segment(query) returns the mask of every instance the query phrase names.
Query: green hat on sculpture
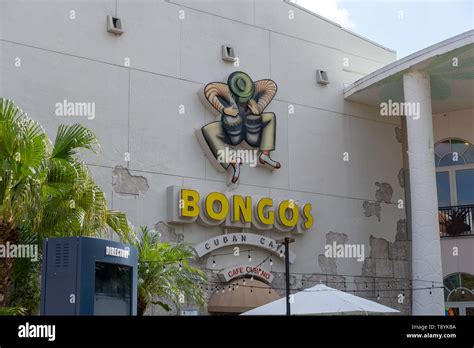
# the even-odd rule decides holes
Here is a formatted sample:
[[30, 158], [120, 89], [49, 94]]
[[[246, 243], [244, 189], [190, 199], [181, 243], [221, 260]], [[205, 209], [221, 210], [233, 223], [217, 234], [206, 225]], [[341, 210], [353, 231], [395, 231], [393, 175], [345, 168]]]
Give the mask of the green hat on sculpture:
[[246, 102], [250, 100], [253, 96], [254, 92], [254, 83], [250, 77], [250, 76], [243, 72], [238, 71], [231, 74], [228, 78], [227, 84], [234, 98], [238, 102]]

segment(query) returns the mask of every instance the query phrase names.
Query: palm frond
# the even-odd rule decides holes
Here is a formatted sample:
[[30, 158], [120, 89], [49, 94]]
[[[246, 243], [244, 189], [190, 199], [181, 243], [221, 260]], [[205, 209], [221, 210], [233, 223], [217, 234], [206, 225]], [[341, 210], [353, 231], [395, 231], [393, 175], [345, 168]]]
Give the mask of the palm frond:
[[76, 154], [78, 149], [85, 149], [96, 152], [96, 149], [99, 145], [98, 141], [94, 133], [87, 128], [79, 124], [75, 124], [71, 126], [63, 125], [59, 126], [51, 157], [54, 158], [61, 158], [67, 160], [72, 159]]
[[26, 314], [26, 309], [22, 307], [0, 307], [0, 316], [21, 316]]

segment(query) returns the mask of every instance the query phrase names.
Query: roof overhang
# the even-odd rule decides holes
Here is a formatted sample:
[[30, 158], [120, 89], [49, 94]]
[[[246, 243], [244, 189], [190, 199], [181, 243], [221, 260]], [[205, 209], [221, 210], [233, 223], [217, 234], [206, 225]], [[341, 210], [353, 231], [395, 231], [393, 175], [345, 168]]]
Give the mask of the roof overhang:
[[403, 93], [403, 76], [405, 72], [412, 70], [419, 70], [429, 72], [431, 79], [432, 108], [434, 113], [445, 112], [472, 108], [474, 99], [474, 29], [438, 43], [385, 66], [358, 80], [344, 89], [344, 99], [374, 106], [379, 106], [381, 102], [385, 102], [389, 100], [401, 102], [404, 100]]

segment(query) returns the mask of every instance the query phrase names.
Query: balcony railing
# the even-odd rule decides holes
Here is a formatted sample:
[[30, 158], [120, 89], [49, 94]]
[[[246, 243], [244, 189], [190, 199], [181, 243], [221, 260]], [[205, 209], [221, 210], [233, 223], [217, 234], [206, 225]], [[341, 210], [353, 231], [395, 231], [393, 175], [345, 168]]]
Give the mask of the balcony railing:
[[440, 237], [446, 237], [474, 236], [474, 228], [473, 224], [474, 210], [474, 205], [462, 205], [458, 206], [440, 207], [438, 215], [439, 219]]

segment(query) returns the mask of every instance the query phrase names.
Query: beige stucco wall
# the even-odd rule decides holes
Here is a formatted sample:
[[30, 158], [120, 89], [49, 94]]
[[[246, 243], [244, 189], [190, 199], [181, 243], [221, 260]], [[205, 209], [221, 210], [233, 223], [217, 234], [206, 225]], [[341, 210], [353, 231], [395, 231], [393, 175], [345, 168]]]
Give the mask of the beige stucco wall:
[[474, 237], [458, 237], [454, 238], [441, 238], [441, 248], [443, 268], [443, 277], [446, 277], [451, 274], [460, 272], [467, 273], [474, 275]]
[[433, 117], [433, 125], [434, 141], [435, 143], [441, 140], [449, 138], [460, 138], [466, 140], [471, 143], [474, 143], [474, 109], [466, 109], [464, 110], [458, 110], [450, 112], [434, 114]]

